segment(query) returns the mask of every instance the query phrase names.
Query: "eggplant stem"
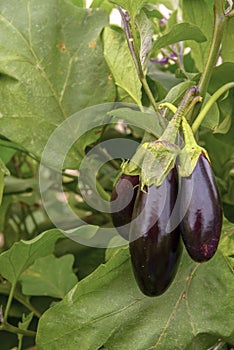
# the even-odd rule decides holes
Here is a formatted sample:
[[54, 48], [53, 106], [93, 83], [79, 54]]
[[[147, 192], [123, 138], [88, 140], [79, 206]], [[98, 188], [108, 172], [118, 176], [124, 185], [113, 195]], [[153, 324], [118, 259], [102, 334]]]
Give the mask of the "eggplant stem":
[[220, 88], [212, 95], [199, 114], [194, 122], [192, 126], [192, 129], [194, 133], [196, 132], [203, 121], [208, 112], [213, 105], [220, 97], [223, 94], [227, 91], [232, 88], [234, 88], [234, 82], [232, 82], [224, 85]]

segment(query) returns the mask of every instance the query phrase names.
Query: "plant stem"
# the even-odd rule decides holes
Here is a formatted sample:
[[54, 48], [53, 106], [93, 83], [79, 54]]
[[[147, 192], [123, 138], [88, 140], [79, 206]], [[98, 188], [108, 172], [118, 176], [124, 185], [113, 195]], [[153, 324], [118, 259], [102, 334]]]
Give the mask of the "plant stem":
[[193, 132], [195, 133], [198, 129], [205, 117], [208, 112], [212, 106], [221, 95], [227, 91], [232, 88], [234, 88], [234, 82], [232, 82], [224, 85], [213, 94], [208, 101], [199, 114], [193, 124], [192, 127]]
[[[34, 313], [34, 315], [38, 317], [39, 318], [41, 317], [41, 313], [28, 301], [19, 293], [15, 289], [14, 295], [14, 299], [21, 303], [23, 305], [29, 310]], [[1, 282], [0, 287], [0, 293], [5, 295], [9, 295], [10, 291], [10, 286], [9, 282], [2, 284]]]
[[35, 337], [36, 336], [36, 332], [29, 330], [24, 330], [14, 326], [6, 322], [5, 322], [0, 325], [0, 331], [2, 330], [12, 332], [10, 333], [18, 334], [22, 334], [22, 335]]
[[137, 41], [137, 37], [135, 25], [134, 21], [131, 22], [133, 22], [131, 27], [132, 31], [133, 41], [133, 46], [136, 57], [136, 59], [138, 66], [138, 75], [144, 89], [154, 109], [154, 110], [158, 112], [158, 108], [155, 101], [154, 97], [150, 89], [145, 76], [140, 59], [139, 51]]
[[167, 108], [175, 114], [177, 110], [177, 107], [172, 104], [169, 102], [163, 102], [165, 103], [161, 103], [158, 107], [160, 109], [162, 109], [166, 107]]
[[212, 73], [214, 65], [215, 66], [218, 56], [220, 46], [223, 34], [223, 29], [227, 18], [225, 16], [223, 6], [223, 1], [221, 0], [216, 0], [214, 4], [214, 25], [213, 34], [212, 38], [209, 52], [206, 64], [199, 83], [198, 86], [201, 97], [203, 97], [204, 98], [207, 91], [210, 80]]
[[8, 298], [6, 308], [4, 312], [3, 323], [7, 323], [8, 315], [10, 310], [11, 304], [13, 299], [16, 286], [16, 283], [13, 283], [11, 286], [10, 292]]
[[173, 117], [169, 123], [163, 134], [160, 138], [160, 139], [167, 140], [173, 142], [175, 142], [176, 136], [181, 123], [182, 118], [186, 113], [187, 109], [190, 105], [194, 98], [195, 99], [196, 99], [197, 87], [193, 86], [188, 89], [178, 107]]
[[[214, 67], [217, 61], [220, 46], [222, 39], [224, 26], [227, 19], [227, 17], [225, 17], [223, 4], [223, 0], [215, 0], [214, 5], [214, 25], [212, 38], [210, 46], [209, 52], [204, 70], [201, 76], [198, 86], [199, 91], [200, 95], [204, 100]], [[199, 112], [201, 107], [201, 105], [195, 107], [193, 115], [193, 119], [195, 119]]]
[[143, 87], [151, 103], [151, 104], [156, 112], [158, 112], [158, 108], [153, 95], [150, 89], [145, 77], [141, 79], [140, 78]]
[[130, 32], [129, 24], [129, 20], [126, 19], [125, 14], [120, 6], [117, 7], [120, 13], [122, 20], [125, 33], [129, 49], [135, 65], [140, 82], [141, 82], [146, 94], [147, 95], [149, 99], [151, 104], [156, 112], [158, 112], [158, 108], [153, 95], [150, 89], [143, 71], [142, 66], [140, 59], [139, 51], [137, 41], [137, 35], [135, 26], [134, 19], [131, 18], [132, 23], [131, 27], [131, 31]]
[[130, 31], [129, 24], [125, 16], [125, 14], [120, 6], [117, 6], [118, 10], [120, 13], [123, 25], [124, 30], [126, 37], [128, 46], [133, 59], [137, 70], [138, 76], [140, 75], [137, 58], [136, 55], [133, 44], [133, 39]]

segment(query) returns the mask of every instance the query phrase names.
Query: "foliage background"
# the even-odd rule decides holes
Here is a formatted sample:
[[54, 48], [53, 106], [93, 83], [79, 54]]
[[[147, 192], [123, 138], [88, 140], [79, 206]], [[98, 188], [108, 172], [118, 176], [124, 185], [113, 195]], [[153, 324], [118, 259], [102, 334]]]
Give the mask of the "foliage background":
[[[188, 87], [198, 83], [207, 61], [213, 28], [213, 0], [156, 1], [122, 0], [110, 2], [106, 0], [94, 0], [87, 10], [83, 1], [77, 0], [26, 1], [0, 0], [0, 222], [1, 242], [0, 271], [1, 275], [0, 296], [4, 319], [0, 329], [1, 349], [27, 349], [35, 345], [41, 350], [64, 349], [122, 349], [146, 350], [155, 349], [230, 349], [234, 341], [234, 293], [233, 270], [234, 244], [234, 179], [234, 121], [233, 89], [219, 99], [208, 113], [199, 131], [199, 143], [208, 150], [221, 195], [226, 218], [218, 251], [212, 260], [204, 264], [195, 264], [184, 251], [179, 271], [172, 285], [165, 294], [157, 298], [144, 297], [138, 290], [130, 268], [128, 248], [100, 249], [83, 246], [66, 238], [54, 227], [41, 204], [37, 175], [40, 159], [48, 138], [61, 122], [74, 113], [87, 107], [107, 102], [121, 102], [149, 106], [150, 102], [139, 78], [122, 29], [118, 26], [109, 24], [109, 15], [116, 3], [126, 9], [136, 21], [139, 41], [139, 51], [146, 73], [145, 77], [157, 103], [166, 101], [178, 105]], [[66, 160], [63, 177], [64, 191], [73, 210], [90, 225], [106, 227], [111, 225], [110, 216], [94, 210], [83, 200], [77, 184], [75, 171], [86, 152], [96, 144], [114, 137], [121, 137], [142, 142], [143, 129], [125, 126], [122, 130], [111, 125], [89, 132], [77, 142]], [[234, 61], [233, 46], [234, 20], [232, 16], [225, 25], [218, 65], [213, 69], [207, 92], [206, 99], [224, 84], [234, 80]], [[99, 171], [98, 178], [103, 195], [109, 198], [121, 161], [109, 162]], [[126, 124], [135, 121], [137, 115], [128, 109], [119, 112]], [[16, 335], [17, 329], [10, 328], [9, 324], [22, 330], [37, 331], [36, 338]], [[164, 4], [170, 11], [170, 17], [166, 18], [159, 4]], [[51, 150], [51, 158], [57, 158], [56, 150]], [[157, 125], [154, 131], [160, 135], [161, 131]]]

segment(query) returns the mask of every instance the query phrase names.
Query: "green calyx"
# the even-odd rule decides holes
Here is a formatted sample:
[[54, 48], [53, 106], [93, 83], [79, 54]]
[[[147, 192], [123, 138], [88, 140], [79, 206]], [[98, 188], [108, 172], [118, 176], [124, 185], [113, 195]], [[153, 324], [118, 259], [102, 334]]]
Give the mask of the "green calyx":
[[164, 140], [157, 140], [159, 141], [147, 142], [140, 146], [131, 161], [122, 163], [122, 169], [123, 173], [129, 175], [138, 175], [140, 178], [141, 186], [141, 190], [143, 190], [145, 186], [155, 185], [156, 186], [160, 186], [163, 182], [170, 171], [174, 168], [176, 159], [179, 153], [179, 147], [172, 143], [168, 141]]
[[[197, 93], [197, 89], [194, 85], [186, 93], [178, 108], [166, 102], [159, 107], [167, 107], [173, 110], [175, 113], [173, 117], [168, 124], [161, 137], [156, 141], [146, 142], [141, 145], [131, 160], [123, 163], [122, 166], [122, 173], [133, 176], [139, 175], [141, 186], [141, 190], [144, 190], [144, 187], [154, 185], [157, 187], [162, 184], [169, 173], [175, 166], [176, 161], [178, 154], [180, 161], [180, 172], [181, 176], [189, 176], [195, 168], [198, 159], [202, 151], [209, 159], [205, 150], [198, 146], [195, 140], [191, 128], [184, 117], [191, 106], [201, 100]], [[185, 146], [182, 151], [176, 144], [176, 142], [181, 123], [184, 135], [185, 142]]]
[[210, 162], [209, 157], [207, 151], [203, 148], [198, 145], [194, 137], [193, 131], [192, 130], [186, 119], [183, 116], [182, 121], [182, 128], [184, 136], [184, 141], [185, 145], [179, 154], [179, 163], [178, 167], [179, 175], [182, 177], [188, 177], [191, 175], [195, 168], [198, 160], [201, 154], [203, 153]]

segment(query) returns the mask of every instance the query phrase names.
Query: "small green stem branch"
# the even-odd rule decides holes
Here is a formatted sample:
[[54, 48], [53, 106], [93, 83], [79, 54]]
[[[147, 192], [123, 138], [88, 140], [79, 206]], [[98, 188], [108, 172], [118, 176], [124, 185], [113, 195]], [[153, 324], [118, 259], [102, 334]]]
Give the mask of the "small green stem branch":
[[24, 330], [9, 324], [10, 323], [4, 322], [0, 325], [0, 331], [7, 331], [16, 334], [21, 334], [25, 336], [29, 336], [34, 337], [36, 336], [36, 332], [29, 330]]
[[227, 91], [232, 88], [234, 88], [234, 82], [232, 82], [224, 85], [215, 92], [210, 98], [197, 117], [192, 126], [192, 129], [194, 133], [197, 132], [198, 129], [205, 117], [208, 112], [214, 103]]
[[144, 78], [140, 78], [140, 80], [145, 91], [145, 92], [147, 95], [149, 99], [151, 104], [156, 112], [158, 112], [158, 108], [153, 95], [150, 89], [145, 77]]
[[9, 294], [6, 307], [4, 312], [3, 323], [7, 323], [7, 321], [10, 309], [14, 295], [15, 290], [16, 286], [15, 282], [14, 284], [11, 285], [10, 293]]
[[[23, 305], [29, 310], [34, 313], [34, 315], [38, 317], [39, 318], [41, 317], [41, 313], [37, 310], [34, 307], [31, 303], [27, 300], [19, 293], [15, 289], [14, 295], [14, 299], [21, 303]], [[6, 284], [1, 283], [0, 286], [0, 293], [5, 295], [9, 295], [11, 289], [10, 284], [8, 281]]]
[[[223, 31], [225, 23], [228, 18], [225, 16], [224, 9], [224, 0], [215, 0], [214, 5], [214, 25], [212, 38], [210, 46], [209, 52], [204, 70], [201, 76], [198, 86], [199, 91], [200, 95], [204, 100], [214, 67], [216, 64], [223, 35]], [[193, 112], [193, 121], [198, 114], [200, 110], [201, 106], [196, 106]]]
[[199, 83], [198, 86], [201, 97], [203, 97], [204, 98], [208, 88], [213, 69], [217, 61], [220, 46], [223, 35], [223, 31], [224, 25], [227, 19], [225, 16], [224, 11], [223, 4], [223, 0], [216, 0], [214, 4], [214, 26], [212, 38], [209, 53], [206, 64]]
[[160, 139], [169, 140], [172, 142], [175, 142], [176, 136], [181, 123], [182, 118], [186, 113], [187, 110], [194, 98], [196, 98], [195, 96], [197, 92], [197, 87], [193, 86], [194, 87], [189, 88], [184, 96], [184, 97], [178, 107], [173, 117], [169, 123], [163, 134]]

